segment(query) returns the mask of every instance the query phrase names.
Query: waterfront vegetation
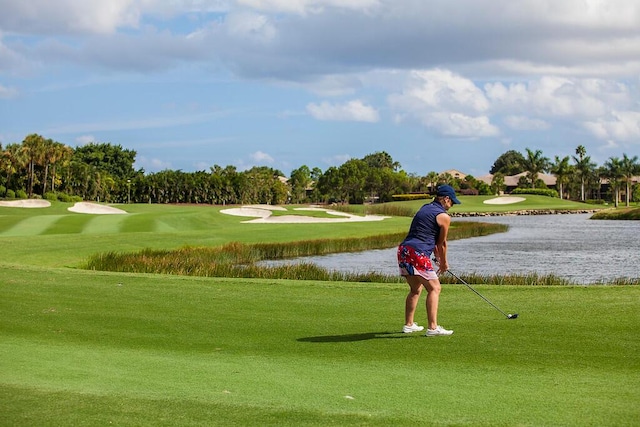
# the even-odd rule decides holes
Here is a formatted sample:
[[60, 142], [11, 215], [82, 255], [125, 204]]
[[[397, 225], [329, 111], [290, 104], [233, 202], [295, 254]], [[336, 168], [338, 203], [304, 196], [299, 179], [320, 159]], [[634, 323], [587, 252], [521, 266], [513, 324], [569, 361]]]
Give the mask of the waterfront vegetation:
[[632, 207], [628, 208], [609, 209], [600, 211], [594, 214], [590, 219], [603, 220], [640, 220], [640, 207]]
[[[102, 271], [86, 269], [93, 260], [114, 256], [110, 270], [120, 270], [130, 257], [159, 253], [171, 262], [210, 263], [214, 253], [228, 266], [312, 252], [341, 251], [356, 245], [396, 244], [409, 225], [410, 216], [394, 216], [383, 221], [318, 224], [242, 223], [247, 219], [220, 214], [223, 207], [133, 204], [116, 205], [129, 215], [85, 215], [68, 212], [69, 203], [55, 202], [48, 209], [0, 208], [0, 408], [4, 424], [13, 426], [94, 425], [212, 426], [217, 425], [313, 426], [320, 425], [360, 426], [415, 425], [634, 425], [639, 418], [640, 343], [635, 337], [640, 318], [640, 285], [616, 282], [605, 286], [560, 285], [547, 277], [502, 277], [498, 287], [481, 277], [463, 277], [504, 310], [520, 313], [518, 320], [507, 320], [462, 285], [445, 286], [438, 315], [443, 325], [456, 331], [452, 337], [426, 338], [420, 334], [399, 334], [407, 285], [374, 278], [323, 277], [307, 264], [304, 279], [212, 277], [175, 271], [156, 272]], [[478, 233], [485, 225], [456, 226], [451, 233]], [[472, 198], [463, 196], [459, 212], [474, 205]], [[406, 208], [415, 212], [420, 202]], [[154, 268], [161, 262], [154, 256]]]

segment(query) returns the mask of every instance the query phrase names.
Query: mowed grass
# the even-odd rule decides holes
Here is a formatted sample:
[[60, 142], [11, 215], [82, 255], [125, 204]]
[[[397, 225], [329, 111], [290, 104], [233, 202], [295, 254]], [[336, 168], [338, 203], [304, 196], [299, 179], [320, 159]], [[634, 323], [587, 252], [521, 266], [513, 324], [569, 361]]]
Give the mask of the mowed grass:
[[[637, 425], [640, 421], [640, 345], [636, 335], [640, 321], [640, 287], [636, 286], [487, 286], [475, 283], [474, 287], [507, 312], [519, 312], [519, 319], [508, 320], [462, 285], [446, 285], [441, 298], [440, 323], [456, 331], [452, 337], [427, 338], [419, 334], [404, 335], [397, 332], [401, 328], [406, 285], [396, 284], [209, 278], [150, 274], [97, 272], [78, 269], [93, 253], [137, 251], [143, 248], [170, 249], [185, 246], [217, 246], [234, 241], [252, 243], [367, 236], [405, 231], [411, 218], [392, 218], [381, 222], [326, 224], [243, 224], [244, 218], [221, 215], [219, 207], [195, 206], [125, 205], [129, 215], [86, 215], [69, 213], [63, 203], [44, 209], [0, 208], [0, 411], [3, 425], [319, 425], [550, 425]], [[424, 323], [424, 296], [417, 321]]]
[[478, 286], [478, 290], [506, 309], [520, 313], [518, 320], [507, 320], [463, 286], [447, 285], [442, 296], [440, 322], [456, 331], [452, 337], [427, 338], [419, 334], [400, 334], [405, 285], [213, 279], [150, 275], [100, 273], [61, 269], [43, 270], [24, 268], [4, 268], [0, 274], [2, 339], [0, 345], [1, 410], [4, 425], [414, 425], [635, 425], [640, 419], [640, 344], [637, 339], [639, 287], [585, 287], [523, 288]]

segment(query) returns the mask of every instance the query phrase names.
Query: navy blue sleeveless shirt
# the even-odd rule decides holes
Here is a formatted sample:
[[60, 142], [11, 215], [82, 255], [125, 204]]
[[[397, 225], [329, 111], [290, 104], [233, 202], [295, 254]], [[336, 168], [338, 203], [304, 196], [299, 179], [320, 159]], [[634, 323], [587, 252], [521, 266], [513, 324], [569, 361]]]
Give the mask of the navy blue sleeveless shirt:
[[408, 234], [401, 245], [413, 247], [417, 251], [425, 252], [429, 255], [433, 252], [440, 232], [440, 227], [437, 222], [436, 218], [440, 213], [447, 213], [443, 206], [436, 200], [431, 203], [423, 205], [413, 218]]

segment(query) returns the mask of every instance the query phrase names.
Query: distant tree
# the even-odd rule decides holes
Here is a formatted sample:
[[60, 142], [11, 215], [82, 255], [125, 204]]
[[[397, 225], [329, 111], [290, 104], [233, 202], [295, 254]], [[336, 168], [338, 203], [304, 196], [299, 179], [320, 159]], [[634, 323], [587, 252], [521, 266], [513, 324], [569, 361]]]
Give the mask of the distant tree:
[[556, 183], [558, 187], [559, 194], [561, 199], [563, 199], [564, 185], [567, 183], [572, 171], [572, 167], [569, 163], [570, 157], [566, 156], [560, 160], [559, 156], [555, 156], [555, 160], [550, 166], [550, 171], [556, 178]]
[[38, 183], [36, 173], [36, 167], [44, 165], [45, 145], [46, 140], [41, 135], [35, 134], [30, 134], [25, 137], [22, 144], [22, 150], [27, 160], [28, 176], [28, 184], [27, 193], [30, 198], [33, 194], [35, 185]]
[[346, 202], [347, 196], [343, 187], [343, 178], [338, 168], [334, 166], [327, 168], [318, 180], [316, 187], [319, 194], [325, 202]]
[[624, 175], [622, 168], [622, 163], [620, 159], [616, 157], [611, 157], [605, 162], [603, 166], [600, 170], [601, 174], [604, 178], [608, 179], [612, 193], [613, 198], [615, 207], [618, 207], [619, 203], [619, 193], [621, 185]]
[[499, 194], [503, 192], [507, 187], [504, 183], [504, 175], [500, 172], [496, 172], [491, 179], [491, 189], [493, 190], [494, 194]]
[[584, 146], [580, 145], [576, 148], [576, 156], [572, 156], [575, 163], [574, 170], [577, 177], [580, 183], [580, 200], [585, 202], [585, 192], [586, 186], [590, 178], [594, 175], [596, 164], [592, 162], [590, 156], [586, 156], [586, 150]]
[[394, 161], [390, 155], [387, 152], [383, 151], [367, 155], [362, 159], [369, 167], [374, 168], [387, 168], [396, 171], [400, 168], [400, 163]]
[[437, 186], [439, 178], [439, 174], [435, 171], [431, 171], [427, 173], [426, 177], [430, 191], [433, 193]]
[[312, 182], [311, 171], [308, 166], [304, 165], [299, 168], [295, 169], [291, 172], [289, 183], [291, 190], [291, 203], [300, 203], [306, 201], [306, 191], [310, 186]]
[[640, 165], [638, 162], [638, 155], [630, 158], [625, 154], [623, 152], [623, 157], [620, 164], [620, 168], [626, 185], [626, 198], [625, 205], [628, 207], [630, 203], [632, 188], [632, 181], [633, 177], [640, 174]]
[[366, 179], [369, 175], [368, 166], [363, 160], [355, 159], [350, 159], [338, 168], [339, 173], [342, 179], [343, 190], [347, 197], [346, 201], [349, 203], [361, 203], [364, 201], [366, 192], [365, 193]]
[[441, 173], [438, 177], [438, 184], [446, 184], [454, 186], [455, 180], [453, 176], [451, 174], [447, 173]]
[[505, 176], [509, 176], [518, 174], [526, 170], [523, 166], [525, 158], [522, 154], [514, 150], [509, 150], [500, 156], [494, 163], [490, 170], [491, 174], [501, 173]]
[[108, 143], [90, 143], [76, 148], [73, 156], [74, 160], [81, 162], [94, 167], [98, 170], [109, 174], [117, 179], [128, 179], [135, 175], [135, 171], [133, 165], [135, 161], [136, 151], [133, 150], [123, 149], [121, 145], [115, 145]]
[[549, 166], [549, 159], [543, 156], [542, 151], [540, 150], [533, 151], [526, 147], [527, 156], [523, 159], [522, 164], [527, 174], [526, 175], [529, 180], [531, 184], [531, 188], [535, 188], [538, 180], [538, 175], [543, 172], [547, 170]]

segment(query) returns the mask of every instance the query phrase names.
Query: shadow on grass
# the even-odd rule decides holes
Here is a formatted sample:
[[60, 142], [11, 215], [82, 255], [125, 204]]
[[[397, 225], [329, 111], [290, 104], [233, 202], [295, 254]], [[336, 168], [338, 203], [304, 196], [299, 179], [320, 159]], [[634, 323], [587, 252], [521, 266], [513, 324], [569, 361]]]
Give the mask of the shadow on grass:
[[375, 339], [392, 339], [407, 338], [412, 334], [404, 334], [401, 332], [393, 331], [395, 332], [384, 331], [386, 332], [371, 332], [352, 334], [306, 337], [297, 339], [297, 341], [302, 342], [324, 343], [339, 342], [351, 342]]

